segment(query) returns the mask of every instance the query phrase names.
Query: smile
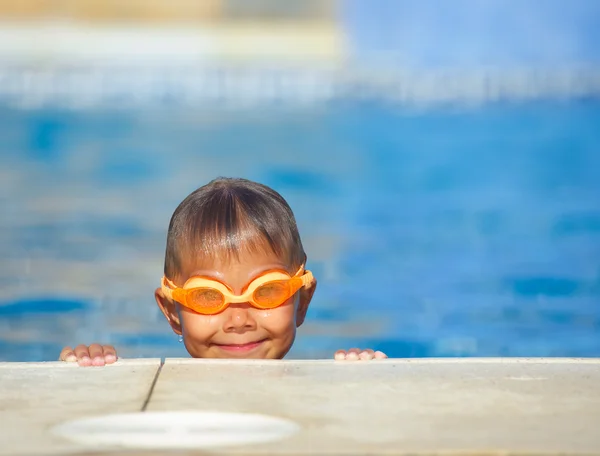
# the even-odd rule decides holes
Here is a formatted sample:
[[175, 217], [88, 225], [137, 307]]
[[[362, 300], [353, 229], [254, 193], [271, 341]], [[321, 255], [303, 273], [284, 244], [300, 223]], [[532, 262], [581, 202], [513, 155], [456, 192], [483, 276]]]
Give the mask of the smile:
[[240, 353], [247, 352], [251, 351], [257, 348], [264, 343], [266, 339], [264, 339], [259, 341], [242, 344], [213, 344], [220, 348], [227, 351]]

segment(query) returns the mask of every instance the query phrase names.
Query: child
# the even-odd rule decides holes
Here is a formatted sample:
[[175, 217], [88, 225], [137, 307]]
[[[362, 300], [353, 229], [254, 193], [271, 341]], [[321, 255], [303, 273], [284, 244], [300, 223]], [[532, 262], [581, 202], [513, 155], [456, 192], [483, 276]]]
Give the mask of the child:
[[[175, 333], [180, 335], [190, 356], [197, 358], [250, 358], [281, 359], [288, 353], [295, 339], [296, 329], [303, 323], [317, 283], [311, 272], [305, 269], [306, 257], [292, 210], [281, 195], [267, 186], [243, 179], [219, 178], [191, 193], [176, 209], [171, 219], [168, 231], [163, 280], [155, 292], [156, 302]], [[92, 344], [63, 348], [59, 360], [78, 363], [82, 366], [113, 364], [117, 358], [115, 349], [108, 345]], [[368, 350], [336, 351], [334, 359], [365, 360], [387, 358], [385, 354]]]

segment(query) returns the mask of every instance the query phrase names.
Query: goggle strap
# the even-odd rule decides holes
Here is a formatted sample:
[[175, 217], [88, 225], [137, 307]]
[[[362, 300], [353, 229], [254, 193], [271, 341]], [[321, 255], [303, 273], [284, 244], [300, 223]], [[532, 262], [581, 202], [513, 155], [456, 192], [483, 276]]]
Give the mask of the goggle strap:
[[176, 288], [174, 284], [165, 276], [164, 275], [161, 281], [161, 288], [163, 292], [163, 293], [167, 298], [172, 300], [173, 298], [173, 289]]
[[305, 272], [303, 276], [301, 277], [302, 281], [303, 287], [306, 287], [312, 283], [314, 279], [312, 274], [311, 271], [307, 270], [305, 270]]

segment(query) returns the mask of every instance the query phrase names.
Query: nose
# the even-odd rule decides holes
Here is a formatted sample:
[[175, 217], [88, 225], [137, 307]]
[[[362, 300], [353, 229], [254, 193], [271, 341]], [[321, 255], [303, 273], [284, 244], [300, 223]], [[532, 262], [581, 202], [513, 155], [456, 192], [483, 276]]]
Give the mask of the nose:
[[257, 327], [256, 321], [253, 316], [249, 304], [230, 304], [229, 308], [226, 311], [226, 317], [223, 328], [225, 332], [233, 332], [242, 333], [248, 331], [255, 330]]

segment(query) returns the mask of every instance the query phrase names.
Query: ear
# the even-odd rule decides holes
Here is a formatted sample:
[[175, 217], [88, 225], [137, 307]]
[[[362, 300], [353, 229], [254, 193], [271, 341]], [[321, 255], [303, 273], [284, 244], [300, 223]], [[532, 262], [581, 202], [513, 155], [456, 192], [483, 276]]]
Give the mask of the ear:
[[181, 324], [177, 310], [176, 303], [170, 299], [165, 296], [160, 288], [155, 289], [155, 297], [157, 304], [175, 333], [181, 335], [182, 333], [181, 328]]
[[309, 305], [312, 299], [317, 286], [317, 281], [314, 277], [312, 281], [308, 286], [301, 288], [299, 295], [299, 302], [298, 307], [296, 313], [296, 326], [300, 327], [304, 322]]

